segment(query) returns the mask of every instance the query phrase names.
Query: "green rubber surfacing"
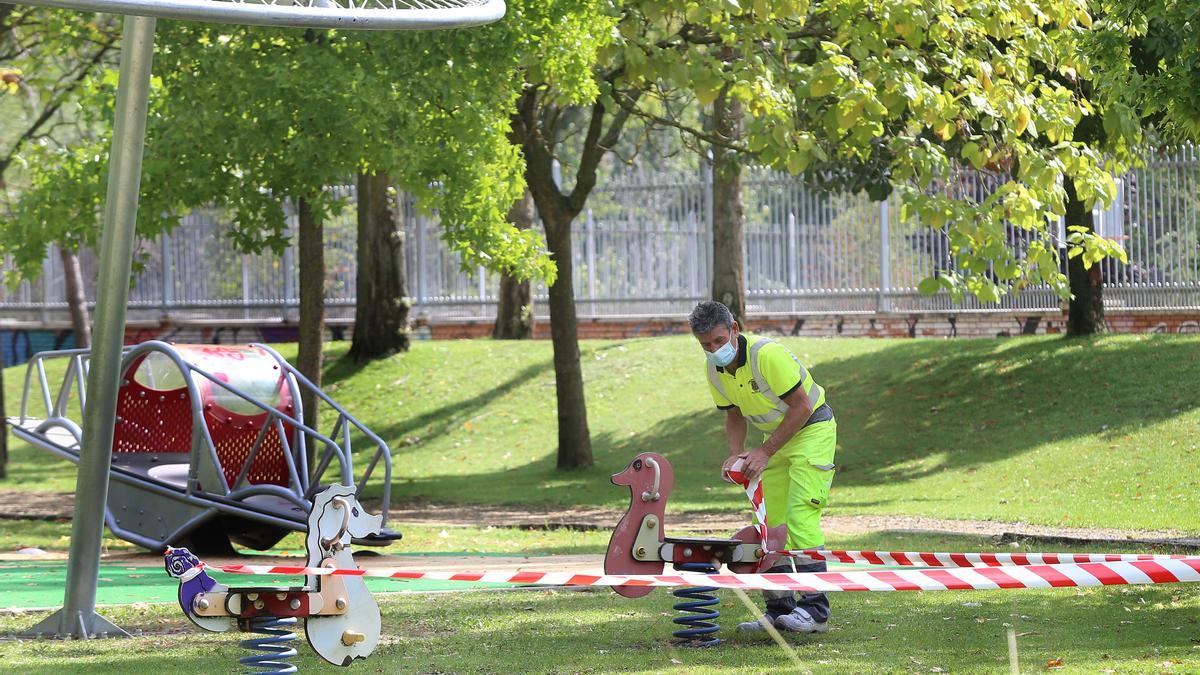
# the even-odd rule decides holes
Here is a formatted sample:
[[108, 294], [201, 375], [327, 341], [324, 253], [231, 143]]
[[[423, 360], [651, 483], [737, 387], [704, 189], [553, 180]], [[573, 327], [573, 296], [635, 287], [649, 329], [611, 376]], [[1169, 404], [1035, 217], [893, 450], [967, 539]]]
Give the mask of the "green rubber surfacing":
[[[38, 561], [0, 561], [0, 609], [23, 610], [60, 607], [63, 602], [67, 565], [65, 561], [44, 562]], [[178, 581], [168, 576], [163, 567], [110, 564], [101, 564], [96, 599], [97, 605], [125, 605], [141, 603], [171, 603], [177, 601]], [[455, 582], [436, 580], [411, 580], [365, 577], [366, 584], [373, 593], [411, 593], [520, 587], [520, 584], [485, 582]], [[212, 577], [227, 585], [256, 586], [293, 586], [301, 583], [301, 576], [263, 576], [241, 575], [213, 572]], [[829, 565], [830, 571], [862, 569], [858, 566], [834, 563]], [[885, 566], [871, 566], [871, 569], [915, 569], [915, 567]]]
[[[63, 604], [67, 565], [65, 561], [32, 562], [0, 562], [0, 609], [21, 609], [56, 608]], [[97, 605], [125, 605], [141, 603], [176, 603], [179, 582], [167, 575], [163, 567], [101, 564], [96, 599]], [[515, 587], [516, 584], [475, 582], [450, 582], [434, 580], [406, 580], [368, 577], [364, 579], [372, 593], [405, 592], [420, 592]], [[257, 576], [229, 574], [214, 572], [212, 576], [226, 585], [293, 586], [302, 583], [302, 576]]]

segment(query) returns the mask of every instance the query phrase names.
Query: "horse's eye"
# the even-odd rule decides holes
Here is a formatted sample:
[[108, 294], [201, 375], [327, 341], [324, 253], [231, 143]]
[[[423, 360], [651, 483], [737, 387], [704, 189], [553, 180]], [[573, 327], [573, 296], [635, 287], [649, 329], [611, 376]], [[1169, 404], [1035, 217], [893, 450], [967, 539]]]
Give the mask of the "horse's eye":
[[642, 460], [638, 459], [633, 462], [633, 467], [636, 471], [640, 471], [642, 467]]
[[353, 508], [352, 509], [352, 514], [355, 518], [359, 516], [359, 512], [357, 508], [355, 507]]

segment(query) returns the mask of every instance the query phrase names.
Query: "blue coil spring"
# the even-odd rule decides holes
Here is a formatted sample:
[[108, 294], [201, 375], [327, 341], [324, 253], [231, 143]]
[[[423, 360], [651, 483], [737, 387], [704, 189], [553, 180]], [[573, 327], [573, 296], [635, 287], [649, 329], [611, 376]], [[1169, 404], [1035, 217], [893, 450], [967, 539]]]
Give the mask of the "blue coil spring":
[[[684, 587], [674, 591], [673, 596], [686, 600], [675, 604], [673, 609], [686, 614], [673, 619], [673, 623], [686, 627], [673, 632], [674, 637], [687, 641], [687, 645], [705, 647], [717, 645], [721, 638], [707, 637], [719, 630], [719, 625], [713, 622], [721, 616], [718, 610], [709, 608], [719, 604], [719, 598], [712, 594], [719, 589], [715, 587]], [[717, 573], [717, 567], [707, 563], [682, 563], [675, 566], [678, 570], [711, 574]]]
[[238, 663], [256, 670], [247, 671], [256, 674], [288, 674], [297, 672], [296, 666], [284, 660], [297, 656], [297, 650], [288, 644], [297, 638], [292, 631], [297, 622], [295, 617], [280, 618], [276, 617], [259, 617], [250, 620], [249, 631], [267, 636], [247, 639], [239, 643], [243, 648], [264, 653], [241, 657]]

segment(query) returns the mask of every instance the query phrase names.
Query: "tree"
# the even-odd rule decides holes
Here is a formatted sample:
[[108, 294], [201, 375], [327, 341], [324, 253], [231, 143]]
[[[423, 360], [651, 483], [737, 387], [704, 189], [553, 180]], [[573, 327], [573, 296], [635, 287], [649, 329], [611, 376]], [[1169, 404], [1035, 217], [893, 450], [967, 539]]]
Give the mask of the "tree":
[[[115, 64], [118, 32], [116, 16], [96, 15], [81, 24], [78, 13], [3, 4], [0, 8], [0, 87], [14, 96], [0, 98], [0, 109], [8, 121], [0, 125], [0, 191], [11, 183], [18, 188], [25, 183], [19, 167], [13, 167], [29, 144], [62, 146], [92, 133], [86, 124], [81, 124], [75, 111], [81, 92], [98, 72]], [[56, 243], [63, 266], [67, 289], [66, 298], [71, 317], [77, 347], [90, 347], [90, 325], [78, 255], [79, 242], [68, 236]]]
[[[1097, 105], [1098, 115], [1076, 127], [1076, 139], [1104, 148], [1112, 159], [1110, 169], [1119, 172], [1141, 160], [1134, 148], [1148, 140], [1159, 143], [1183, 140], [1200, 141], [1200, 73], [1194, 65], [1200, 60], [1200, 43], [1193, 29], [1194, 11], [1190, 5], [1152, 0], [1107, 0], [1095, 3], [1098, 19], [1081, 46], [1093, 66], [1079, 85]], [[1069, 250], [1068, 271], [1071, 293], [1066, 334], [1071, 336], [1092, 334], [1104, 330], [1103, 277], [1095, 255], [1088, 256], [1082, 248], [1073, 244]], [[1065, 181], [1067, 198], [1066, 223], [1075, 237], [1095, 233], [1091, 208], [1077, 199], [1073, 183]]]
[[[5, 358], [3, 346], [0, 344], [0, 480], [7, 477], [8, 448], [7, 443], [7, 418], [5, 413], [4, 390], [4, 378]], [[4, 6], [0, 6], [1, 12]]]
[[[492, 337], [496, 339], [529, 339], [533, 337], [535, 319], [534, 314], [532, 290], [529, 279], [522, 279], [503, 272], [500, 276], [497, 315]], [[512, 206], [506, 219], [518, 230], [529, 230], [534, 224], [536, 213], [532, 194], [526, 189], [522, 195]]]
[[395, 192], [386, 173], [360, 171], [357, 180], [357, 249], [356, 310], [354, 330], [349, 356], [358, 363], [408, 350], [407, 319], [410, 305], [407, 296], [407, 277], [405, 259], [405, 234], [395, 202]]
[[742, 185], [742, 156], [734, 147], [740, 140], [742, 123], [742, 102], [731, 94], [732, 84], [725, 84], [713, 103], [713, 134], [725, 142], [710, 144], [712, 155], [712, 241], [713, 247], [712, 298], [725, 304], [744, 327], [747, 316], [744, 230], [745, 224]]
[[[299, 33], [282, 30], [174, 23], [160, 29], [154, 94], [149, 125], [139, 234], [146, 238], [174, 226], [184, 208], [209, 203], [223, 205], [233, 216], [232, 238], [244, 250], [281, 249], [288, 239], [282, 204], [288, 199], [297, 204], [306, 233], [342, 205], [323, 189], [359, 172], [388, 174], [418, 197], [422, 207], [440, 211], [445, 238], [468, 265], [482, 264], [526, 275], [553, 276], [553, 267], [533, 233], [515, 232], [502, 218], [519, 191], [518, 156], [506, 139], [507, 110], [514, 96], [514, 53], [509, 39], [476, 42], [474, 31], [448, 31], [435, 37], [422, 34]], [[97, 231], [94, 214], [100, 191], [99, 142], [29, 154], [31, 181], [3, 234], [25, 279], [35, 276], [49, 237], [67, 234], [92, 242]], [[304, 328], [313, 329], [323, 274], [315, 264], [302, 266], [306, 292]], [[98, 78], [90, 84], [98, 94], [87, 109], [103, 128], [111, 112], [102, 102], [115, 79]], [[320, 371], [310, 362], [304, 370], [317, 381]], [[314, 81], [339, 82], [337, 87], [312, 87]], [[320, 248], [301, 255], [316, 261]]]

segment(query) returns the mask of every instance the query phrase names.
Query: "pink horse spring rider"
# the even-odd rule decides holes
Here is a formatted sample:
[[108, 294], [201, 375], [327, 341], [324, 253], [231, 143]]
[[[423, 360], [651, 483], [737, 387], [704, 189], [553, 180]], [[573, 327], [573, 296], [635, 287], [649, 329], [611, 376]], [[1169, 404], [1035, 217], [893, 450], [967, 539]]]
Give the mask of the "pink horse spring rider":
[[[734, 573], [755, 573], [773, 566], [781, 556], [765, 552], [782, 550], [786, 543], [786, 525], [768, 528], [768, 547], [764, 551], [758, 526], [751, 525], [739, 530], [729, 539], [711, 538], [669, 537], [665, 535], [664, 508], [674, 486], [673, 468], [661, 454], [644, 452], [635, 457], [624, 470], [612, 476], [612, 483], [630, 487], [630, 507], [612, 533], [604, 564], [606, 574], [662, 574], [668, 561], [676, 570], [715, 573], [723, 563]], [[691, 645], [708, 646], [719, 643], [719, 639], [708, 637], [720, 629], [713, 621], [720, 613], [709, 608], [719, 602], [710, 587], [692, 587], [674, 591], [675, 595], [686, 600], [675, 605], [676, 609], [687, 614], [672, 621], [686, 627], [673, 634]], [[642, 597], [651, 592], [652, 586], [618, 586], [613, 589], [620, 595], [631, 598]]]

